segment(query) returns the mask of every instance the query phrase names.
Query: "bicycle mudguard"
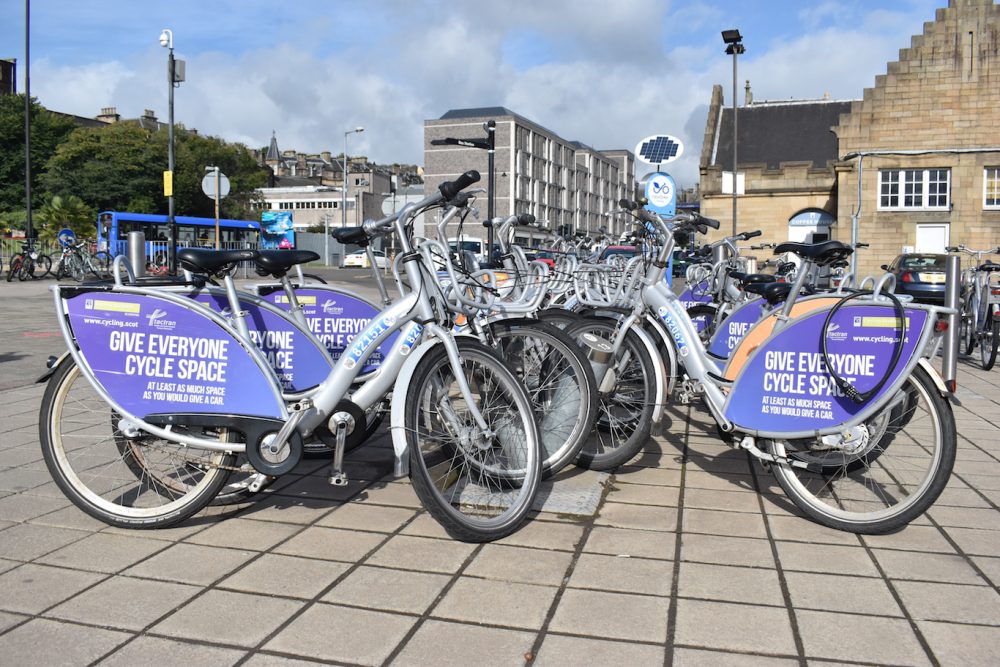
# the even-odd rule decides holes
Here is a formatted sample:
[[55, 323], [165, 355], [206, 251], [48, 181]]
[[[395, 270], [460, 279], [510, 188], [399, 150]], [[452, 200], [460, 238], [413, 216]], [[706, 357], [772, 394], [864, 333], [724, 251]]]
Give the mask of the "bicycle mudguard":
[[142, 418], [156, 414], [185, 414], [240, 415], [281, 420], [285, 417], [285, 409], [272, 371], [256, 349], [245, 346], [221, 317], [187, 303], [183, 297], [168, 294], [156, 295], [110, 291], [106, 288], [67, 287], [58, 291], [65, 317], [63, 331], [71, 352], [85, 374], [111, 404], [126, 414]]
[[[381, 308], [366, 300], [333, 287], [318, 285], [296, 287], [295, 293], [313, 335], [325, 345], [332, 360], [336, 362], [356, 335], [365, 329], [371, 320], [380, 314]], [[391, 335], [373, 352], [360, 372], [361, 376], [377, 370], [399, 336], [397, 331]], [[257, 286], [257, 292], [262, 298], [284, 310], [291, 310], [288, 298], [279, 287], [275, 291], [274, 286]]]
[[[244, 311], [250, 336], [262, 351], [274, 370], [284, 391], [294, 393], [307, 391], [319, 385], [329, 374], [334, 364], [325, 347], [318, 345], [303, 327], [287, 315], [287, 311], [274, 306], [265, 300], [241, 298], [239, 307]], [[185, 295], [215, 311], [224, 314], [229, 311], [230, 305], [225, 291], [190, 291]]]
[[[767, 437], [794, 439], [836, 432], [867, 419], [895, 394], [921, 358], [934, 324], [927, 310], [911, 307], [905, 308], [906, 330], [902, 343], [899, 338], [898, 320], [892, 307], [879, 304], [847, 304], [836, 313], [824, 332], [824, 325], [829, 309], [814, 311], [794, 320], [759, 346], [738, 376], [724, 407], [724, 414], [739, 430]], [[844, 395], [826, 369], [821, 339], [825, 334], [831, 365], [859, 392], [871, 391], [888, 372], [890, 377], [875, 394], [861, 404]], [[901, 354], [894, 368], [889, 368], [895, 348], [902, 345]]]
[[708, 347], [708, 352], [722, 358], [728, 358], [739, 343], [747, 334], [753, 325], [766, 315], [771, 308], [763, 298], [758, 298], [747, 302], [735, 310], [725, 319], [719, 323]]

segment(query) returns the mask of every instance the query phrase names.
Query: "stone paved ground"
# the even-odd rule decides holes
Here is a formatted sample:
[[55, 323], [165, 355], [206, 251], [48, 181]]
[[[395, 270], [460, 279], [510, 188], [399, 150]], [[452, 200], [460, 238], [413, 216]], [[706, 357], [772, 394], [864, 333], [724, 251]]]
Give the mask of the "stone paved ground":
[[6, 318], [0, 324], [0, 368], [6, 388], [0, 393], [0, 665], [303, 665], [307, 664], [492, 665], [589, 665], [893, 664], [992, 665], [1000, 664], [1000, 469], [1000, 369], [985, 373], [966, 362], [960, 363], [959, 452], [954, 477], [934, 509], [897, 535], [864, 538], [823, 528], [798, 516], [767, 473], [711, 436], [706, 413], [683, 407], [670, 410], [668, 435], [651, 440], [642, 456], [610, 477], [597, 513], [587, 516], [540, 513], [518, 533], [495, 544], [471, 545], [450, 541], [421, 508], [407, 481], [391, 480], [391, 451], [385, 436], [348, 455], [352, 484], [345, 490], [327, 486], [323, 462], [305, 462], [256, 503], [200, 516], [174, 529], [139, 532], [110, 528], [78, 512], [52, 483], [38, 450], [37, 415], [43, 386], [27, 384], [20, 366], [12, 377], [10, 360], [33, 359], [37, 369], [48, 349], [59, 350], [49, 306], [38, 284], [4, 292]]

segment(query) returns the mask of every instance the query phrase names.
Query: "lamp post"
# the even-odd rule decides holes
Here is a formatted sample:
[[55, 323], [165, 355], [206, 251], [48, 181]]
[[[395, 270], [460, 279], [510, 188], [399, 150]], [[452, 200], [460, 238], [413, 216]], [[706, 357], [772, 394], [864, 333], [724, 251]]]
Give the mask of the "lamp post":
[[733, 55], [733, 78], [732, 82], [733, 92], [733, 145], [732, 186], [732, 232], [735, 236], [737, 232], [737, 182], [738, 178], [737, 159], [738, 153], [737, 148], [738, 144], [737, 129], [737, 93], [736, 89], [737, 81], [737, 55], [745, 53], [745, 48], [742, 43], [742, 37], [738, 29], [722, 30], [722, 37], [727, 46], [725, 53]]
[[346, 203], [347, 199], [348, 175], [347, 139], [350, 134], [364, 132], [364, 127], [359, 126], [355, 128], [344, 132], [343, 180], [342, 207], [342, 226], [346, 226]]
[[173, 189], [174, 155], [174, 88], [176, 84], [175, 65], [172, 30], [164, 29], [159, 37], [160, 45], [168, 49], [168, 169], [164, 176], [164, 188], [168, 198], [168, 219], [169, 251], [168, 255], [169, 273], [176, 274], [177, 230], [175, 216]]

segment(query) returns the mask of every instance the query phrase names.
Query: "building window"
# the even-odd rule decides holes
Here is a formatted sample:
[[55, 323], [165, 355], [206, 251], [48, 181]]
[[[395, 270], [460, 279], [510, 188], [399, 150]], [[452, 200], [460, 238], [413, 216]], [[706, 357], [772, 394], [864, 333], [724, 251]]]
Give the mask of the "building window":
[[986, 167], [984, 170], [984, 209], [1000, 209], [1000, 167]]
[[879, 170], [879, 209], [886, 210], [945, 210], [949, 208], [950, 200], [950, 169], [925, 169], [921, 170]]

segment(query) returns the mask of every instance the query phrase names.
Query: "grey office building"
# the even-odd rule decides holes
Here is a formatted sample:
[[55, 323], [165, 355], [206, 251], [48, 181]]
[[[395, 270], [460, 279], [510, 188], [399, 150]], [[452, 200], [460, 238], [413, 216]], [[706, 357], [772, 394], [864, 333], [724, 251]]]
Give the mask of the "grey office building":
[[[480, 149], [454, 145], [432, 145], [432, 140], [450, 138], [485, 138], [484, 124], [490, 120], [496, 121], [495, 152], [495, 215], [500, 216], [529, 212], [555, 229], [562, 226], [572, 232], [581, 231], [595, 233], [604, 226], [609, 233], [618, 234], [625, 228], [624, 220], [609, 215], [621, 197], [635, 197], [635, 160], [629, 150], [598, 151], [580, 142], [567, 140], [538, 124], [503, 107], [479, 108], [451, 110], [438, 119], [424, 121], [424, 162], [426, 191], [430, 192], [442, 182], [454, 179], [469, 169], [477, 169], [484, 176], [481, 185], [485, 187], [487, 179], [487, 152]], [[481, 225], [467, 225], [463, 233], [486, 237]], [[484, 218], [486, 214], [486, 198], [484, 194], [477, 204]]]

